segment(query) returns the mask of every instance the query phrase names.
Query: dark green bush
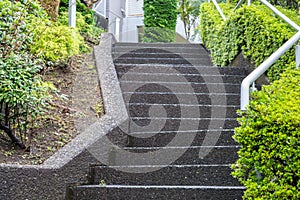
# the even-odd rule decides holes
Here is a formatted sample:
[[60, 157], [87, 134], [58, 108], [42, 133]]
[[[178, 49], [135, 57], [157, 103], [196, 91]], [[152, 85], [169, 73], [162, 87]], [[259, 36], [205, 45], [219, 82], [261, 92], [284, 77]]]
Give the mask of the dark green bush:
[[[10, 137], [12, 141], [18, 144], [21, 148], [25, 148], [24, 143], [28, 137], [30, 126], [37, 115], [41, 113], [49, 97], [48, 92], [49, 86], [40, 80], [41, 79], [38, 73], [42, 68], [38, 59], [29, 53], [29, 47], [31, 46], [34, 39], [33, 29], [35, 28], [32, 23], [38, 18], [42, 18], [46, 16], [44, 11], [41, 8], [38, 2], [34, 0], [24, 1], [12, 1], [4, 0], [0, 2], [0, 34], [0, 129], [2, 130]], [[16, 136], [18, 134], [21, 139]]]
[[177, 18], [177, 0], [144, 0], [144, 24], [145, 26], [144, 31], [143, 42], [174, 42], [176, 33], [175, 31]]
[[248, 110], [243, 113], [241, 118], [239, 118], [240, 127], [236, 128], [234, 138], [242, 146], [238, 153], [240, 157], [237, 162], [233, 165], [234, 171], [233, 175], [238, 178], [241, 183], [245, 185], [246, 189], [244, 195], [244, 199], [266, 199], [271, 200], [284, 199], [295, 200], [300, 199], [300, 111], [299, 107], [300, 103], [300, 70], [295, 70], [288, 69], [282, 75], [280, 80], [274, 81], [272, 85], [263, 87], [262, 91], [256, 92], [251, 95], [253, 99], [248, 107]]
[[[239, 52], [242, 52], [244, 56], [251, 60], [251, 62], [258, 66], [289, 39], [293, 35], [296, 33], [294, 29], [274, 15], [269, 9], [262, 5], [243, 6], [232, 13], [232, 6], [229, 4], [221, 4], [221, 6], [227, 16], [226, 22], [223, 21], [213, 5], [205, 2], [201, 7], [201, 26], [200, 24], [201, 36], [203, 41], [211, 52], [214, 64], [221, 66], [226, 66], [237, 56]], [[283, 56], [269, 69], [268, 74], [271, 80], [276, 80], [288, 65], [295, 60], [295, 52], [293, 47]], [[295, 20], [298, 20], [295, 12], [293, 13], [284, 9], [280, 9]]]

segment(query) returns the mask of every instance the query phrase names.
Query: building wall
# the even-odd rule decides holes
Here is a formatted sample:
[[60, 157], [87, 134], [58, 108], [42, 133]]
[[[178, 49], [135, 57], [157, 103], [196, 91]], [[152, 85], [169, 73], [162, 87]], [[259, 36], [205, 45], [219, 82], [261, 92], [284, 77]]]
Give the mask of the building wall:
[[[114, 34], [117, 40], [121, 42], [138, 42], [138, 26], [143, 26], [144, 13], [143, 10], [143, 0], [102, 0], [102, 5], [105, 2], [106, 9], [105, 16], [108, 20], [108, 32]], [[183, 37], [185, 37], [185, 34], [183, 26], [183, 22], [179, 19], [177, 20], [176, 32]], [[100, 6], [99, 9], [100, 11]]]
[[143, 0], [126, 0], [126, 19], [125, 17], [122, 26], [123, 27], [122, 30], [121, 38], [122, 42], [138, 42], [138, 26], [143, 26], [143, 15], [144, 17], [143, 8]]

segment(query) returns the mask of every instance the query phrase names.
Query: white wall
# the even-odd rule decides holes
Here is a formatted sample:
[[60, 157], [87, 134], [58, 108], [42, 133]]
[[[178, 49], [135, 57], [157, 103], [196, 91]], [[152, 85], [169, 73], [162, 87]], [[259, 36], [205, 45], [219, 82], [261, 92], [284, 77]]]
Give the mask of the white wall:
[[122, 42], [138, 42], [138, 26], [143, 26], [143, 0], [126, 0], [126, 16], [123, 21], [122, 30], [121, 36], [120, 37]]

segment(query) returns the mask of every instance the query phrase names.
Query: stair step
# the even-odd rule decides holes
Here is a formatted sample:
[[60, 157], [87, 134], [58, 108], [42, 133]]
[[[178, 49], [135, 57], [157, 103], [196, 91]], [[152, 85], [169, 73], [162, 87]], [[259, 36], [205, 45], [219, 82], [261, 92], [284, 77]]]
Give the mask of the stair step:
[[[221, 116], [223, 115], [229, 118], [234, 118], [238, 117], [237, 111], [238, 107], [232, 106], [213, 106], [203, 105], [171, 104], [167, 104], [163, 105], [159, 104], [139, 104], [129, 103], [131, 104], [127, 104], [127, 107], [131, 117], [145, 117], [149, 116], [149, 113], [150, 109], [159, 110], [164, 109], [168, 117], [174, 117], [178, 116], [184, 118], [193, 116], [194, 117], [208, 118], [211, 117], [213, 111], [215, 116]], [[226, 113], [225, 115], [223, 114]]]
[[[231, 186], [240, 186], [237, 180], [230, 175], [232, 171], [229, 165], [171, 165], [167, 166], [161, 165], [151, 165], [129, 166], [100, 166], [96, 165], [91, 167], [92, 177], [93, 177], [92, 184], [99, 184], [103, 180], [108, 185], [118, 184], [123, 185], [208, 185]], [[149, 173], [134, 173], [137, 172], [141, 172], [142, 170]]]
[[[207, 130], [211, 124], [216, 124], [221, 126], [220, 129], [232, 129], [238, 126], [238, 121], [234, 118], [225, 118], [227, 119], [221, 118], [180, 118], [182, 117], [174, 118], [160, 118], [162, 117], [157, 118], [143, 117], [144, 118], [138, 117], [132, 117], [134, 118], [130, 118], [134, 121], [134, 123], [141, 127], [141, 129], [146, 126], [151, 126], [150, 124], [162, 125], [161, 129], [159, 130], [168, 131], [175, 130], [179, 127], [180, 127], [182, 131], [186, 130], [190, 127], [194, 127], [198, 124], [198, 129], [203, 130]], [[137, 127], [135, 127], [134, 130], [141, 130]]]
[[202, 44], [188, 43], [133, 43], [122, 42], [118, 43], [115, 43], [113, 46], [118, 49], [118, 48], [123, 46], [128, 47], [132, 46], [137, 47], [158, 47], [156, 46], [163, 47], [180, 47], [184, 48], [187, 47], [200, 48], [204, 48]]
[[[167, 87], [168, 89], [169, 87], [170, 92], [175, 93], [182, 93], [186, 92], [187, 93], [194, 90], [194, 92], [199, 93], [237, 93], [237, 95], [240, 91], [240, 84], [224, 83], [206, 83], [201, 82], [199, 83], [195, 82], [189, 83], [191, 82], [177, 82], [173, 78], [173, 80], [148, 81], [129, 81], [121, 80], [120, 83], [122, 91], [125, 92], [130, 91], [128, 92], [133, 92], [135, 88], [138, 88], [140, 92], [146, 91], [157, 92], [164, 90], [163, 92], [168, 91]], [[165, 88], [167, 89], [162, 89], [161, 87]]]
[[187, 200], [242, 200], [242, 196], [244, 191], [243, 187], [209, 186], [167, 186], [160, 186], [134, 185], [130, 186], [124, 185], [108, 185], [104, 186], [98, 185], [84, 185], [82, 186], [76, 186], [72, 188], [72, 199], [77, 200], [120, 200], [118, 199], [135, 200], [147, 199], [164, 200], [176, 199]]
[[[183, 135], [187, 134], [187, 137], [194, 137], [193, 142], [190, 144], [194, 146], [199, 146], [203, 145], [203, 140], [207, 137], [214, 139], [216, 142], [215, 146], [238, 146], [237, 142], [232, 138], [234, 131], [230, 129], [226, 129], [222, 130], [197, 130], [175, 131], [171, 131], [149, 132], [131, 132], [128, 138], [128, 142], [129, 146], [136, 147], [152, 147], [167, 146], [178, 133]], [[193, 136], [189, 136], [190, 133]], [[179, 146], [181, 144], [176, 144]]]
[[204, 59], [209, 59], [211, 58], [207, 56], [207, 52], [201, 53], [202, 54], [191, 52], [193, 53], [183, 53], [177, 54], [170, 52], [146, 52], [146, 49], [141, 49], [137, 51], [125, 52], [118, 52], [117, 50], [113, 52], [112, 53], [113, 58], [115, 59], [127, 57], [125, 58], [157, 58], [155, 59], [164, 58], [180, 58], [186, 59], [193, 58]]
[[214, 93], [216, 94], [200, 93], [196, 94], [190, 93], [157, 93], [159, 92], [153, 93], [149, 93], [145, 92], [141, 93], [135, 92], [124, 92], [123, 96], [125, 103], [137, 103], [160, 104], [178, 104], [176, 105], [185, 104], [189, 104], [196, 105], [194, 104], [205, 105], [209, 106], [228, 105], [239, 106], [240, 102], [240, 95], [238, 94], [233, 94], [219, 93], [221, 94]]
[[206, 83], [204, 82], [215, 83], [224, 83], [241, 84], [242, 80], [246, 77], [245, 76], [237, 75], [226, 75], [222, 76], [218, 75], [212, 75], [190, 74], [183, 74], [179, 73], [177, 74], [173, 73], [169, 74], [165, 73], [150, 73], [132, 72], [130, 71], [126, 73], [118, 73], [119, 78], [123, 81], [144, 81], [148, 82], [152, 81], [156, 82], [157, 81], [164, 81], [175, 80], [178, 82], [200, 83]]
[[206, 54], [209, 58], [209, 54], [203, 47], [193, 46], [184, 47], [165, 46], [122, 46], [113, 48], [112, 52], [115, 53], [129, 53], [136, 52], [153, 53], [157, 52], [162, 53], [171, 53], [178, 54], [185, 53], [189, 53]]
[[171, 74], [169, 73], [182, 74], [190, 74], [211, 75], [240, 75], [245, 76], [245, 74], [248, 74], [248, 69], [244, 68], [224, 67], [203, 66], [197, 65], [177, 65], [175, 66], [171, 64], [119, 64], [115, 64], [116, 69], [118, 73], [127, 73], [128, 71], [132, 72], [145, 73], [164, 73]]
[[[181, 155], [182, 152], [184, 152], [183, 155], [171, 164], [178, 165], [192, 165], [190, 164], [199, 165], [204, 165], [223, 164], [227, 164], [229, 165], [235, 162], [238, 158], [237, 152], [240, 147], [238, 146], [184, 146], [180, 147], [176, 146], [168, 146], [162, 147], [124, 147], [123, 149], [127, 151], [134, 153], [147, 153], [158, 151], [163, 149], [165, 150], [172, 151], [172, 154], [176, 154]], [[206, 152], [210, 152], [203, 158], [199, 158], [199, 151]], [[133, 159], [134, 154], [130, 154], [126, 159]]]
[[157, 64], [172, 64], [176, 65], [185, 64], [189, 64], [198, 65], [196, 64], [202, 65], [200, 64], [207, 65], [211, 65], [211, 61], [209, 58], [205, 58], [204, 56], [201, 58], [189, 58], [185, 59], [181, 58], [158, 58], [141, 58], [129, 57], [123, 56], [125, 57], [120, 57], [114, 60], [114, 63], [117, 64], [124, 64], [128, 63], [133, 64], [152, 64], [150, 63]]

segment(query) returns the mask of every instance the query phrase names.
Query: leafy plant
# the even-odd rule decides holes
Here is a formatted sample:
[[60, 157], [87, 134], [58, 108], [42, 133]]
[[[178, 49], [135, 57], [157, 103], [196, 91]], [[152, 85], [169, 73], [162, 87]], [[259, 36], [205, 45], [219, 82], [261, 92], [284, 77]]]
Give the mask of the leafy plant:
[[[90, 19], [90, 14], [85, 16], [80, 12], [77, 12], [76, 15], [76, 27], [82, 36], [84, 36], [85, 40], [90, 42], [95, 45], [99, 43], [99, 38], [101, 34], [103, 31], [103, 29], [96, 27], [96, 23], [93, 17], [92, 20], [92, 21]], [[68, 24], [68, 13], [66, 12], [61, 12], [58, 21], [59, 25], [63, 25], [67, 26]], [[92, 22], [86, 22], [89, 21], [90, 21]]]
[[177, 16], [177, 0], [144, 0], [144, 24], [145, 26], [143, 38], [143, 42], [172, 42], [175, 40], [175, 36], [176, 32], [175, 32]]
[[[42, 68], [39, 60], [29, 53], [29, 49], [34, 37], [32, 33], [33, 26], [29, 24], [35, 19], [45, 16], [45, 14], [36, 0], [26, 1], [12, 1], [4, 0], [0, 2], [0, 89], [0, 129], [4, 131], [10, 138], [11, 140], [22, 148], [26, 147], [24, 143], [25, 141], [30, 140], [30, 124], [42, 111], [49, 99], [48, 90], [49, 89], [48, 84], [42, 82], [38, 74], [37, 74]], [[15, 135], [17, 134], [21, 137], [19, 138]]]
[[[277, 17], [268, 9], [265, 6], [257, 4], [249, 6], [243, 6], [232, 13], [233, 5], [229, 4], [220, 4], [228, 19], [224, 22], [212, 4], [205, 3], [202, 4], [200, 13], [201, 23], [200, 27], [202, 39], [211, 53], [214, 64], [221, 66], [226, 66], [237, 56], [239, 52], [242, 52], [244, 56], [251, 60], [251, 62], [258, 66], [289, 39], [296, 32], [289, 25]], [[293, 47], [289, 51], [276, 62], [271, 67], [268, 71], [269, 80], [275, 80], [279, 78], [281, 73], [286, 69], [289, 64], [295, 60], [295, 52]], [[280, 10], [290, 16], [295, 16], [292, 18], [298, 21], [296, 14], [290, 11], [280, 8]]]
[[238, 120], [241, 126], [235, 129], [234, 139], [242, 146], [238, 153], [240, 158], [233, 166], [234, 171], [233, 175], [238, 178], [241, 183], [245, 185], [246, 189], [244, 195], [244, 199], [300, 199], [300, 112], [299, 108], [300, 102], [300, 89], [299, 85], [300, 79], [300, 70], [294, 70], [288, 69], [281, 77], [279, 81], [274, 81], [272, 85], [263, 87], [262, 91], [256, 92], [252, 94], [252, 100], [246, 112], [240, 114], [243, 116]]
[[85, 52], [87, 48], [82, 37], [77, 30], [67, 26], [63, 25], [59, 26], [55, 25], [41, 25], [36, 28], [34, 32], [35, 33], [35, 37], [33, 41], [34, 42], [31, 48], [31, 53], [35, 54], [39, 54], [45, 61], [50, 61], [54, 63], [66, 61], [69, 57], [80, 53], [82, 48]]

